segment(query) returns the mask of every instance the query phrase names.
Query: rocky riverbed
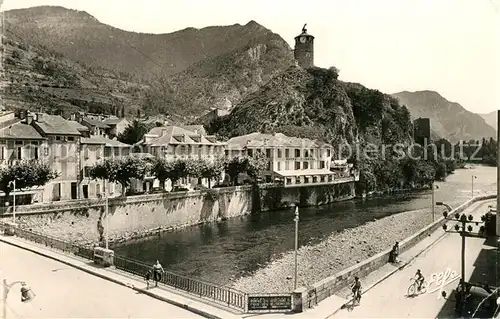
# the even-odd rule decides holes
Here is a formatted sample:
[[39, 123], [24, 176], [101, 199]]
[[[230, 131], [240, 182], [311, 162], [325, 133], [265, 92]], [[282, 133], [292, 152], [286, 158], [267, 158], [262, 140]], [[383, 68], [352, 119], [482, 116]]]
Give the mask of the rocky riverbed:
[[[429, 209], [400, 213], [367, 223], [361, 226], [332, 234], [319, 244], [300, 247], [298, 254], [298, 287], [310, 285], [364, 260], [391, 247], [396, 241], [400, 241], [412, 235], [432, 222], [432, 216]], [[272, 262], [252, 275], [241, 278], [234, 283], [233, 288], [249, 293], [256, 292], [287, 292], [293, 290], [294, 261], [294, 251], [281, 255]]]

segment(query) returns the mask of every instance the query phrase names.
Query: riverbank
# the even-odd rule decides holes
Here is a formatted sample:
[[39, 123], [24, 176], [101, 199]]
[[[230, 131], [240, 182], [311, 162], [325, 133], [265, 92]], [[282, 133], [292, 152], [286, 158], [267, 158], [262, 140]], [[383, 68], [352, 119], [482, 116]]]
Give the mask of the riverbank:
[[[431, 223], [433, 219], [429, 208], [420, 210], [408, 211], [369, 222], [363, 225], [332, 234], [319, 244], [300, 247], [298, 254], [298, 286], [308, 286], [337, 273], [391, 247], [396, 241], [400, 241], [412, 235]], [[231, 287], [250, 293], [262, 291], [271, 292], [287, 292], [293, 290], [294, 262], [294, 252], [290, 251], [277, 258], [272, 262], [252, 275], [240, 278]], [[436, 219], [440, 217], [436, 213]]]

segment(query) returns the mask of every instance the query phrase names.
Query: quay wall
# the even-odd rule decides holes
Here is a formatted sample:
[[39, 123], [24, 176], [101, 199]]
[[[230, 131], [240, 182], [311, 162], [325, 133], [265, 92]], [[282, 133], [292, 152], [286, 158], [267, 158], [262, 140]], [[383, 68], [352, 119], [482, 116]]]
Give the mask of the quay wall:
[[[78, 200], [40, 204], [17, 206], [15, 220], [21, 227], [75, 243], [90, 245], [105, 241], [105, 229], [109, 229], [109, 239], [111, 243], [117, 243], [132, 239], [136, 239], [179, 228], [238, 217], [253, 213], [257, 214], [272, 210], [283, 209], [296, 204], [303, 207], [319, 205], [354, 198], [354, 182], [340, 184], [285, 188], [281, 186], [266, 184], [255, 186], [242, 186], [219, 188], [203, 191], [177, 192], [112, 198], [108, 199], [109, 220], [105, 218], [105, 199]], [[12, 209], [10, 209], [0, 216], [4, 221], [12, 218]]]

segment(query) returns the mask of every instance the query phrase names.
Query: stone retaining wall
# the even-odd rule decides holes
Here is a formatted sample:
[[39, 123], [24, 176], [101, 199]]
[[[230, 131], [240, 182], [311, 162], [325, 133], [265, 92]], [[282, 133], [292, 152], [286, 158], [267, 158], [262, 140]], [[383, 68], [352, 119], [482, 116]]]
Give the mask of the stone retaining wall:
[[[121, 242], [132, 239], [145, 237], [162, 231], [226, 219], [269, 210], [282, 209], [297, 203], [301, 206], [309, 206], [325, 204], [338, 200], [354, 198], [354, 183], [307, 187], [285, 188], [274, 185], [242, 186], [211, 189], [209, 192], [201, 191], [166, 193], [113, 198], [108, 199], [109, 205], [109, 221], [105, 217], [105, 199], [79, 200], [18, 206], [16, 208], [16, 222], [22, 227], [69, 241], [81, 244], [93, 244], [104, 240], [106, 226], [109, 222], [109, 242]], [[11, 209], [1, 218], [12, 218]]]
[[[324, 279], [316, 283], [309, 287], [301, 287], [294, 291], [294, 308], [298, 311], [302, 311], [327, 298], [345, 287], [354, 280], [356, 276], [361, 277], [365, 276], [389, 262], [389, 256], [392, 249], [389, 249], [365, 260], [358, 264], [348, 268], [334, 275]], [[400, 253], [409, 249], [436, 230], [441, 227], [446, 222], [444, 217], [441, 218], [413, 235], [400, 242]], [[476, 202], [496, 198], [496, 194], [476, 197], [466, 202], [453, 210], [450, 214], [460, 213]]]

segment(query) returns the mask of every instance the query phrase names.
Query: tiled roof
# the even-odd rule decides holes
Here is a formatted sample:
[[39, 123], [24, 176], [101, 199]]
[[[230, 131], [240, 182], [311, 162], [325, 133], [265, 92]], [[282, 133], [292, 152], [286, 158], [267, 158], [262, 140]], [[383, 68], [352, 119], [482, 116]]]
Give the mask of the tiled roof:
[[45, 139], [33, 126], [23, 123], [16, 123], [12, 125], [4, 128], [0, 130], [0, 139]]
[[91, 126], [95, 126], [100, 128], [104, 128], [105, 129], [110, 127], [101, 121], [97, 120], [87, 117], [86, 117], [81, 120], [83, 121], [91, 125]]
[[181, 127], [175, 126], [166, 126], [162, 127], [156, 127], [150, 130], [147, 135], [157, 136], [157, 138], [147, 142], [143, 144], [154, 146], [162, 146], [170, 144], [183, 144], [190, 145], [188, 144], [209, 145], [223, 145], [224, 143], [216, 141], [215, 136], [205, 136], [198, 134], [194, 132]]
[[89, 131], [89, 128], [75, 121], [69, 120], [67, 121], [69, 122], [79, 131]]
[[207, 133], [203, 125], [188, 125], [186, 126], [181, 126], [181, 128], [183, 128], [187, 130], [195, 132], [196, 131], [198, 132], [196, 133], [203, 135], [207, 135]]
[[232, 138], [227, 142], [227, 146], [233, 149], [242, 149], [246, 147], [301, 147], [310, 148], [330, 146], [331, 145], [318, 141], [304, 138], [292, 137], [287, 136], [281, 133], [271, 134], [265, 134], [257, 132], [249, 134]]
[[50, 134], [71, 135], [81, 135], [77, 128], [69, 121], [58, 115], [54, 115], [42, 114], [42, 122], [34, 121], [32, 122], [40, 128], [44, 134]]
[[131, 145], [126, 144], [119, 141], [110, 139], [103, 136], [93, 136], [89, 138], [82, 138], [81, 141], [82, 144], [103, 144], [108, 147], [123, 147], [121, 148], [131, 147]]
[[126, 119], [122, 118], [109, 118], [104, 120], [101, 122], [107, 125], [115, 125], [121, 122], [122, 121], [127, 121]]

